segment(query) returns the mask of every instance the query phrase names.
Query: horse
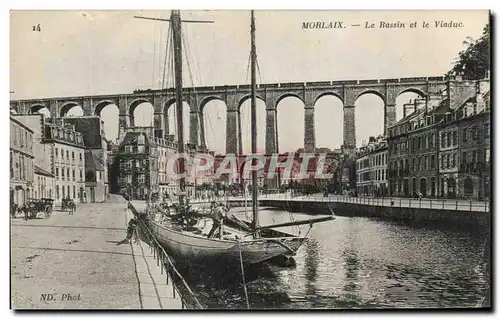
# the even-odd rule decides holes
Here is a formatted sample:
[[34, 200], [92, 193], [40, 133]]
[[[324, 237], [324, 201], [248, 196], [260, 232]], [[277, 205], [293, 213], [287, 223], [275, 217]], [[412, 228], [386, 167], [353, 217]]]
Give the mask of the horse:
[[35, 207], [33, 203], [25, 203], [17, 207], [17, 212], [18, 211], [24, 214], [24, 219], [27, 220], [29, 219], [32, 214], [33, 216], [33, 212], [35, 209]]
[[69, 215], [73, 215], [76, 210], [76, 206], [75, 202], [71, 199], [67, 198], [68, 199], [63, 199], [61, 209], [63, 210], [61, 211], [66, 211], [66, 209], [69, 209]]

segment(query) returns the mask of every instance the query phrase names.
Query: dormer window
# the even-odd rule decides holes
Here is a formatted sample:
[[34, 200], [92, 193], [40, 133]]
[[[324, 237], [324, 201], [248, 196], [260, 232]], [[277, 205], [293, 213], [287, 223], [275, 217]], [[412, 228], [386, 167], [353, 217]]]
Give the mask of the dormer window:
[[144, 135], [140, 134], [142, 135], [139, 135], [137, 140], [137, 144], [143, 144], [141, 145], [145, 144], [145, 140]]

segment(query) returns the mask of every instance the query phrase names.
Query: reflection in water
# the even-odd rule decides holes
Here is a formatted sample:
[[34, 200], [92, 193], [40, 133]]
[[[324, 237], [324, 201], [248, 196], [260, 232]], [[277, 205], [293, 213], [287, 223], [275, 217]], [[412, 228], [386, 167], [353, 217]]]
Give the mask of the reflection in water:
[[305, 248], [306, 250], [305, 265], [306, 291], [306, 296], [313, 296], [316, 294], [316, 290], [315, 285], [317, 277], [317, 269], [319, 262], [319, 247], [318, 243], [315, 239], [311, 239], [306, 242]]
[[[444, 229], [436, 227], [416, 227], [377, 219], [338, 217], [334, 221], [316, 224], [308, 235], [310, 239], [300, 248], [295, 259], [297, 264], [296, 268], [282, 268], [274, 266], [263, 266], [245, 273], [251, 308], [371, 308], [424, 307], [476, 307], [487, 293], [489, 288], [488, 254], [490, 246], [485, 229]], [[209, 270], [204, 272], [191, 269], [186, 275], [186, 279], [203, 304], [210, 308], [246, 308], [241, 273], [232, 274], [226, 273], [216, 276]], [[272, 210], [263, 212], [260, 216], [263, 223], [288, 221], [289, 213]], [[293, 214], [296, 219], [305, 219], [310, 217], [303, 214]], [[293, 228], [283, 229], [292, 232]]]

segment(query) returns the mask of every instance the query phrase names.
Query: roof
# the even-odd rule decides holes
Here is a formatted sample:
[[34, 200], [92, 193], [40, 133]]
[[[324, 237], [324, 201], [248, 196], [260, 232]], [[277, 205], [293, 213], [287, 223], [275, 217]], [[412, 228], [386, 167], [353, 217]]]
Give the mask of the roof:
[[47, 171], [36, 165], [34, 165], [34, 173], [40, 175], [42, 175], [50, 177], [54, 177], [55, 176], [51, 173]]
[[18, 114], [15, 115], [10, 115], [10, 119], [13, 123], [14, 122], [20, 126], [24, 129], [31, 133], [33, 133], [35, 132], [23, 123], [16, 119], [15, 120], [15, 116]]
[[146, 144], [149, 142], [147, 137], [146, 133], [142, 132], [127, 132], [123, 139], [123, 140], [120, 144], [120, 145], [124, 145], [135, 144], [139, 136], [144, 135]]
[[85, 166], [86, 170], [89, 169], [93, 170], [97, 170], [101, 171], [105, 169], [104, 168], [103, 164], [95, 154], [89, 150], [88, 149], [85, 153]]

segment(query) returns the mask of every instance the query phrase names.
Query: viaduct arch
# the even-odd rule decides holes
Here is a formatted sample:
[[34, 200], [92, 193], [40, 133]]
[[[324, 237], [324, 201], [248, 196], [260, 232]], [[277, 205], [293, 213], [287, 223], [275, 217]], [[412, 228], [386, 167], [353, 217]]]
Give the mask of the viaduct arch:
[[[405, 92], [414, 92], [424, 97], [433, 93], [438, 93], [448, 88], [455, 79], [441, 76], [429, 77], [360, 80], [259, 84], [257, 90], [258, 98], [266, 103], [266, 153], [275, 153], [277, 148], [276, 125], [277, 118], [276, 107], [280, 100], [288, 96], [295, 96], [304, 102], [304, 149], [310, 152], [315, 150], [314, 106], [316, 101], [324, 95], [332, 95], [338, 97], [343, 103], [344, 122], [343, 145], [347, 148], [354, 148], [356, 144], [355, 127], [355, 103], [357, 98], [367, 93], [377, 94], [384, 101], [384, 131], [396, 122], [396, 97]], [[10, 107], [19, 114], [34, 113], [43, 108], [47, 108], [53, 117], [64, 116], [71, 106], [78, 105], [82, 107], [84, 116], [99, 115], [101, 110], [108, 104], [116, 104], [119, 110], [119, 125], [123, 127], [134, 126], [133, 110], [138, 103], [147, 102], [154, 106], [154, 126], [159, 137], [169, 134], [167, 109], [175, 102], [174, 88], [165, 90], [137, 90], [130, 94], [118, 94], [21, 100], [10, 100]], [[184, 88], [184, 100], [189, 106], [190, 113], [189, 134], [190, 143], [205, 146], [205, 134], [203, 124], [203, 108], [210, 100], [220, 100], [226, 103], [226, 152], [240, 154], [242, 149], [238, 146], [241, 139], [241, 131], [238, 127], [240, 116], [239, 108], [245, 99], [249, 98], [250, 85], [226, 85], [224, 86], [198, 87]]]

